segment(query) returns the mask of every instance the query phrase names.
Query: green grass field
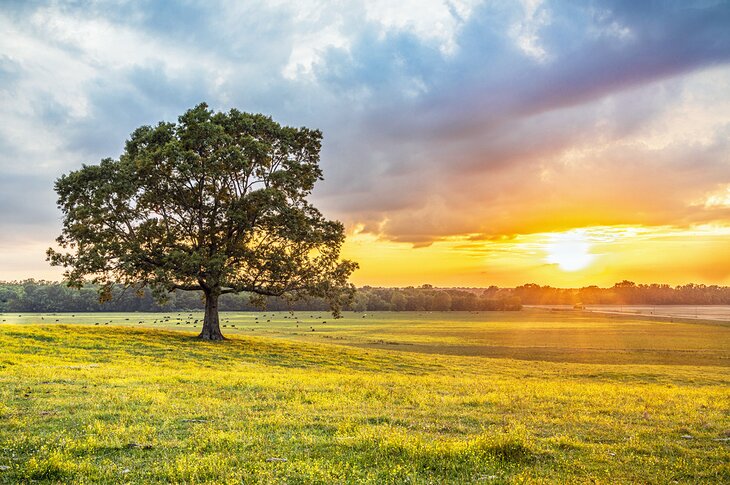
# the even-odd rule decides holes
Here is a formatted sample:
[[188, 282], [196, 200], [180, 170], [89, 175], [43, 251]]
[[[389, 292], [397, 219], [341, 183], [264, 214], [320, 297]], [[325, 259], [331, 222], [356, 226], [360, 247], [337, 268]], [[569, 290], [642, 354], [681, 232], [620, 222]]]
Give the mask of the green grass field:
[[0, 315], [0, 482], [243, 483], [730, 483], [730, 326], [703, 322], [685, 323], [536, 310], [511, 313], [404, 313], [348, 314], [338, 321], [323, 313], [223, 313], [225, 342], [201, 342], [191, 338], [200, 328], [201, 313], [142, 314]]

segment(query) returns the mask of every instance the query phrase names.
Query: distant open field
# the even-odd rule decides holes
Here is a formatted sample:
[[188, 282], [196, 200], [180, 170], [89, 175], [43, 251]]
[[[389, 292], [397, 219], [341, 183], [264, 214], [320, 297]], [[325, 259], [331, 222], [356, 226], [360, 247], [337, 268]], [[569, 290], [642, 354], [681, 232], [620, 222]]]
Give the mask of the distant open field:
[[[692, 320], [673, 322], [617, 315], [528, 309], [521, 312], [405, 312], [343, 313], [344, 318], [336, 320], [325, 312], [221, 312], [222, 331], [226, 335], [262, 336], [317, 343], [331, 343], [358, 347], [420, 353], [551, 361], [555, 362], [622, 363], [730, 366], [730, 323], [697, 322]], [[122, 326], [200, 332], [203, 312], [156, 313], [0, 314], [0, 323], [37, 324], [78, 324], [98, 326]]]
[[[585, 305], [584, 311], [609, 314], [627, 314], [641, 316], [646, 316], [672, 318], [695, 320], [710, 320], [730, 322], [730, 305]], [[571, 310], [574, 308], [570, 305], [531, 305], [527, 308], [539, 309], [558, 310]]]
[[730, 483], [730, 325], [720, 323], [655, 321], [627, 316], [538, 310], [520, 312], [347, 314], [340, 321], [322, 313], [223, 313], [227, 342], [201, 342], [191, 338], [200, 328], [201, 313], [123, 314], [0, 314], [0, 484], [21, 481], [69, 482], [366, 483], [675, 483]]

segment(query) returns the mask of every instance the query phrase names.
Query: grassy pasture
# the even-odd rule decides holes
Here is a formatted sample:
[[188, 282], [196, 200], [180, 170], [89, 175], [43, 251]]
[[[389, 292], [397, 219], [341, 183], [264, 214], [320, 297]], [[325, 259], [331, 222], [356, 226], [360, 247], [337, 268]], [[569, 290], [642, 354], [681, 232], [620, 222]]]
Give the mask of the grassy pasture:
[[261, 483], [636, 483], [730, 483], [730, 325], [657, 321], [537, 310], [514, 313], [350, 314], [338, 321], [323, 313], [223, 313], [227, 342], [198, 342], [190, 337], [200, 329], [200, 313], [142, 314], [0, 315], [0, 482]]

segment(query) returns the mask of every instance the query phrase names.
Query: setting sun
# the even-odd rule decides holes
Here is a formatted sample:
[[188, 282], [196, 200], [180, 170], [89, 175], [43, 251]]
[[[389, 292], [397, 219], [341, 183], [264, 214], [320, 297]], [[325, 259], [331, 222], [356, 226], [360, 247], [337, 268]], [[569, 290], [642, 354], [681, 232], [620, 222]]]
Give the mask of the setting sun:
[[584, 232], [582, 231], [570, 231], [570, 232], [551, 235], [549, 243], [545, 244], [544, 250], [547, 254], [545, 261], [550, 264], [557, 264], [561, 270], [570, 272], [580, 270], [585, 268], [593, 262], [595, 256], [589, 252], [591, 246]]

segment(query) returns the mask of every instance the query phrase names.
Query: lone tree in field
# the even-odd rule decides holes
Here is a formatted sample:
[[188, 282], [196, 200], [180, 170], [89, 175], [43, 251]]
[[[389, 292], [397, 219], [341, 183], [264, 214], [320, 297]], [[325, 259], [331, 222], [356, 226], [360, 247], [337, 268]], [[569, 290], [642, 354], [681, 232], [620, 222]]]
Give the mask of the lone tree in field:
[[160, 301], [173, 290], [201, 290], [205, 298], [205, 317], [200, 339], [221, 340], [217, 301], [222, 294], [247, 292], [260, 302], [267, 296], [282, 296], [292, 299], [319, 297], [327, 299], [335, 315], [355, 290], [348, 280], [357, 263], [338, 259], [345, 232], [340, 222], [326, 220], [306, 199], [323, 173], [318, 165], [322, 134], [315, 129], [283, 127], [264, 115], [239, 112], [215, 113], [202, 103], [179, 117], [178, 123], [161, 123], [154, 127], [142, 126], [133, 132], [119, 160], [108, 159], [62, 176], [55, 183], [59, 206], [64, 216], [62, 234], [56, 239], [62, 250], [47, 250], [50, 264], [63, 267], [70, 286], [80, 288], [87, 279], [100, 286], [100, 299], [109, 298], [112, 284], [116, 282], [139, 289], [149, 286]]

